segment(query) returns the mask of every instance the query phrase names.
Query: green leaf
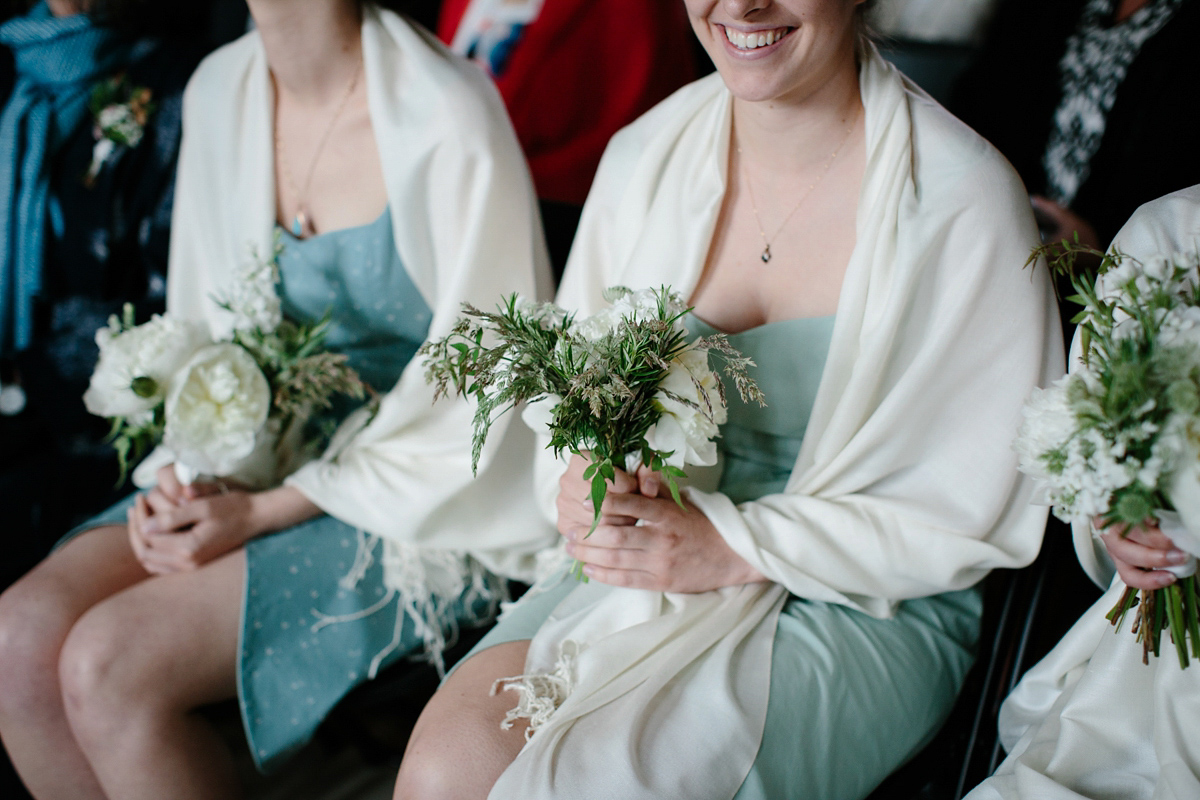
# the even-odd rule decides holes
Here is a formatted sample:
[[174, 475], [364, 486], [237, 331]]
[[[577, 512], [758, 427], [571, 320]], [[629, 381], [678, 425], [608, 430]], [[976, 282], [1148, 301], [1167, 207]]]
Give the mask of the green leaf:
[[673, 475], [667, 474], [667, 482], [668, 488], [674, 500], [680, 508], [686, 510], [686, 508], [682, 500], [678, 484]]
[[593, 505], [593, 522], [588, 532], [584, 538], [590, 537], [598, 525], [602, 512], [602, 505], [607, 493], [607, 482], [601, 474], [596, 474], [591, 481], [591, 490], [590, 494]]

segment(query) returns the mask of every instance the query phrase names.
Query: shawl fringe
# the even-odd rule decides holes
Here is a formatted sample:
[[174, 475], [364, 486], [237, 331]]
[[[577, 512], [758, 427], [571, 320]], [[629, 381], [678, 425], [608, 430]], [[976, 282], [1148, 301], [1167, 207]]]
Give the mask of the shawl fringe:
[[[315, 633], [326, 626], [365, 619], [394, 604], [396, 609], [393, 637], [387, 646], [373, 657], [368, 670], [368, 679], [375, 679], [384, 660], [401, 646], [405, 619], [410, 619], [424, 646], [422, 657], [436, 668], [440, 679], [445, 677], [444, 651], [458, 641], [462, 621], [472, 628], [484, 624], [494, 618], [502, 602], [508, 600], [507, 584], [466, 553], [431, 550], [369, 534], [359, 529], [355, 559], [349, 571], [338, 582], [343, 590], [352, 590], [360, 584], [376, 561], [375, 551], [382, 541], [381, 556], [385, 594], [379, 601], [357, 612], [340, 615], [328, 615], [315, 608], [311, 612], [317, 619], [310, 629]], [[482, 614], [475, 609], [481, 603], [487, 604]], [[455, 612], [458, 602], [462, 604], [462, 614]]]

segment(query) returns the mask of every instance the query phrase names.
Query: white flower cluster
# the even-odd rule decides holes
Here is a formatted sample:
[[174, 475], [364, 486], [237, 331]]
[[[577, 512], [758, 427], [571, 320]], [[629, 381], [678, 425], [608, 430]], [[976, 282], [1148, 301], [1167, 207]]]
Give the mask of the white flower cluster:
[[116, 317], [110, 318], [109, 327], [98, 329], [95, 339], [100, 351], [99, 360], [83, 399], [88, 411], [99, 416], [131, 418], [150, 412], [165, 399], [173, 378], [194, 353], [210, 341], [203, 326], [166, 315], [154, 315], [147, 323], [124, 331]]
[[232, 289], [224, 299], [233, 316], [233, 330], [245, 332], [261, 331], [266, 332], [274, 331], [283, 322], [282, 303], [277, 291], [279, 272], [276, 258], [264, 261], [256, 257], [241, 265], [236, 272], [232, 285]]
[[536, 301], [518, 295], [515, 299], [515, 310], [527, 319], [535, 321], [544, 329], [550, 329], [561, 325], [566, 316], [565, 310], [553, 303]]
[[[1090, 307], [1093, 332], [1090, 360], [1048, 388], [1036, 390], [1023, 409], [1024, 420], [1014, 444], [1021, 471], [1034, 478], [1041, 499], [1054, 505], [1054, 513], [1064, 520], [1081, 521], [1112, 512], [1115, 492], [1131, 487], [1156, 492], [1173, 501], [1193, 483], [1200, 493], [1200, 481], [1181, 482], [1181, 476], [1199, 475], [1198, 448], [1189, 445], [1190, 433], [1200, 422], [1200, 398], [1190, 374], [1200, 363], [1200, 309], [1195, 304], [1199, 260], [1194, 254], [1141, 261], [1116, 256], [1095, 280], [1095, 295], [1102, 306]], [[1130, 396], [1151, 397], [1136, 406], [1122, 405], [1113, 419], [1105, 392], [1134, 392]], [[1125, 364], [1129, 352], [1121, 342], [1137, 341], [1138, 363]], [[1108, 369], [1108, 381], [1121, 387], [1106, 389], [1098, 369]], [[1111, 326], [1105, 316], [1103, 304], [1111, 304]], [[1158, 383], [1146, 384], [1152, 373]]]
[[[274, 474], [273, 451], [268, 444], [275, 436], [265, 428], [272, 404], [272, 391], [254, 356], [239, 344], [212, 341], [205, 326], [158, 314], [145, 324], [128, 328], [115, 318], [95, 336], [101, 355], [84, 399], [90, 413], [121, 420], [123, 429], [162, 430], [162, 449], [155, 458], [175, 461], [178, 474], [237, 477], [253, 484], [267, 483]], [[234, 330], [253, 335], [275, 332], [283, 320], [282, 305], [276, 289], [279, 274], [275, 258], [265, 263], [256, 257], [238, 270], [229, 293], [219, 300], [232, 312]]]
[[129, 105], [113, 103], [101, 109], [96, 118], [98, 126], [106, 138], [122, 143], [131, 148], [137, 147], [143, 137], [144, 127], [138, 120]]
[[[590, 341], [595, 341], [618, 330], [625, 324], [632, 324], [658, 318], [660, 292], [653, 289], [644, 289], [635, 292], [627, 290], [619, 293], [610, 306], [576, 324], [574, 330], [576, 334]], [[684, 312], [686, 308], [676, 294], [670, 293], [667, 298], [666, 316], [672, 317]]]
[[718, 377], [709, 367], [707, 350], [702, 348], [687, 348], [674, 359], [655, 396], [654, 405], [663, 414], [646, 434], [646, 442], [652, 449], [673, 454], [665, 460], [669, 465], [682, 468], [686, 464], [701, 466], [711, 466], [717, 462], [717, 450], [715, 440], [720, 427], [727, 419], [727, 410], [721, 399]]

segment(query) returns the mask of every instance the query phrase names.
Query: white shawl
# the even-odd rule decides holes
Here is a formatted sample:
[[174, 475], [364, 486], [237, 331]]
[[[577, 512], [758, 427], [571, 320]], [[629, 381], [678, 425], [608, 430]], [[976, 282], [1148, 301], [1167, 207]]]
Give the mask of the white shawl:
[[[772, 643], [778, 613], [789, 592], [887, 618], [902, 600], [971, 586], [993, 568], [1026, 565], [1038, 551], [1047, 510], [1029, 505], [1031, 485], [1018, 475], [1011, 445], [1028, 392], [1063, 372], [1057, 311], [1045, 271], [1021, 270], [1036, 237], [1026, 194], [1014, 172], [995, 150], [911, 85], [876, 55], [860, 70], [868, 155], [858, 210], [856, 245], [845, 275], [828, 358], [803, 446], [785, 492], [736, 506], [724, 495], [689, 490], [689, 496], [741, 556], [773, 581], [693, 595], [624, 590], [589, 584], [571, 593], [534, 639], [526, 666], [529, 673], [558, 672], [571, 692], [498, 781], [490, 798], [729, 798], [736, 792], [756, 756], [766, 712]], [[589, 198], [558, 300], [587, 314], [602, 306], [602, 287], [671, 285], [689, 297], [703, 268], [725, 189], [732, 99], [716, 74], [684, 88], [612, 140]], [[539, 498], [548, 504], [561, 466], [539, 455]]]
[[[445, 335], [465, 301], [490, 309], [509, 291], [532, 297], [548, 290], [548, 270], [530, 179], [500, 98], [482, 71], [448, 52], [428, 34], [394, 14], [366, 6], [361, 43], [369, 109], [383, 171], [397, 252], [433, 315], [429, 336]], [[553, 539], [553, 530], [523, 500], [531, 490], [532, 437], [519, 425], [497, 422], [473, 480], [470, 463], [472, 406], [464, 400], [434, 402], [417, 358], [383, 397], [377, 415], [336, 455], [306, 465], [286, 480], [327, 513], [383, 540], [392, 579], [414, 566], [405, 554], [440, 551], [439, 565], [446, 567], [446, 553], [469, 553], [503, 574], [527, 577], [535, 551]], [[189, 84], [184, 102], [184, 131], [174, 209], [168, 287], [169, 312], [206, 321], [215, 334], [229, 330], [228, 316], [211, 298], [230, 284], [235, 266], [247, 258], [252, 246], [269, 253], [275, 221], [273, 158], [273, 92], [261, 37], [255, 31], [206, 58]], [[361, 415], [342, 427], [364, 423]]]
[[[1042, 661], [1031, 669], [1003, 705], [1000, 716], [1000, 738], [1010, 754], [995, 775], [969, 795], [970, 800], [1026, 799], [1064, 800], [1121, 798], [1125, 800], [1182, 800], [1200, 797], [1200, 664], [1181, 670], [1168, 636], [1163, 637], [1161, 656], [1142, 665], [1142, 646], [1130, 632], [1128, 620], [1118, 633], [1104, 617], [1125, 589], [1104, 550], [1085, 525], [1075, 531], [1076, 552], [1089, 575], [1107, 590]], [[1114, 239], [1113, 247], [1139, 259], [1200, 251], [1200, 185], [1158, 199], [1139, 208]]]

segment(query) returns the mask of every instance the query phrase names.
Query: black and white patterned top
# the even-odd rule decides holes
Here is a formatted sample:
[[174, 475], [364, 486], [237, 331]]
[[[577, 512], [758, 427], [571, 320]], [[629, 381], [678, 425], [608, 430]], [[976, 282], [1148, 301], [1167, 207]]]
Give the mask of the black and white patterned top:
[[1078, 27], [1068, 41], [1060, 66], [1062, 98], [1054, 116], [1052, 129], [1043, 160], [1047, 181], [1047, 193], [1052, 201], [1070, 207], [1079, 188], [1087, 179], [1092, 158], [1100, 147], [1107, 120], [1127, 71], [1144, 44], [1164, 26], [1184, 0], [1153, 0], [1120, 24], [1111, 25], [1115, 0], [1090, 0], [1084, 8]]

